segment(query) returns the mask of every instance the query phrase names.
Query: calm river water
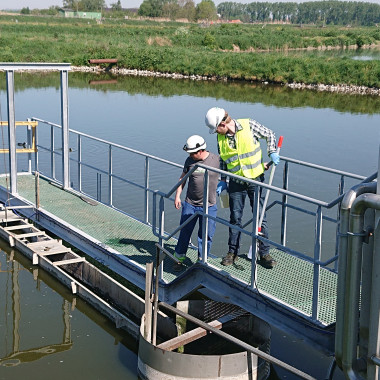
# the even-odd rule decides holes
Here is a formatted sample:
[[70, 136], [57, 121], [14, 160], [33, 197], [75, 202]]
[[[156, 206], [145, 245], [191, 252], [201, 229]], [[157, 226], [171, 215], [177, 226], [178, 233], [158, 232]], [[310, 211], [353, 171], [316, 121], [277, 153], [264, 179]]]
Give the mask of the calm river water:
[[[370, 97], [292, 90], [284, 87], [246, 83], [195, 82], [153, 78], [114, 78], [76, 73], [69, 73], [70, 128], [181, 164], [187, 158], [182, 148], [189, 135], [198, 134], [204, 137], [210, 151], [216, 152], [216, 136], [210, 135], [204, 124], [204, 115], [208, 108], [216, 105], [226, 108], [234, 118], [252, 117], [275, 131], [277, 136], [285, 136], [281, 155], [366, 176], [376, 172], [379, 158], [380, 116], [380, 97]], [[47, 274], [33, 271], [31, 263], [2, 244], [0, 255], [0, 283], [4, 291], [0, 301], [0, 329], [5, 332], [0, 335], [0, 380], [20, 379], [27, 376], [29, 380], [54, 378], [58, 380], [68, 378], [85, 380], [102, 379], [137, 379], [136, 343], [116, 329], [94, 310], [79, 300], [74, 305], [72, 296]], [[15, 77], [16, 91], [15, 97], [16, 120], [24, 120], [33, 116], [60, 124], [59, 74], [39, 75], [22, 74]], [[319, 378], [324, 378], [331, 359], [304, 342], [274, 329], [272, 343], [272, 354]], [[292, 190], [327, 201], [334, 199], [337, 193], [336, 182], [296, 169], [290, 185]], [[155, 172], [151, 180], [166, 191], [174, 185], [180, 174], [180, 168], [169, 172]], [[5, 76], [0, 72], [0, 119], [6, 120]], [[213, 247], [213, 253], [222, 256], [226, 249], [226, 240], [223, 236]], [[293, 379], [292, 375], [277, 368], [272, 368], [271, 379], [283, 378]], [[115, 171], [122, 171], [133, 165], [133, 161], [115, 162]], [[120, 195], [124, 204], [140, 202], [132, 193]], [[16, 352], [23, 352], [21, 363], [2, 360]], [[301, 231], [294, 229], [296, 249], [309, 242], [302, 242]], [[172, 209], [172, 223], [177, 223], [180, 214]], [[282, 176], [279, 172], [274, 184], [280, 184]], [[107, 84], [98, 82], [110, 79], [114, 82]], [[53, 350], [46, 350], [46, 346], [53, 346]]]

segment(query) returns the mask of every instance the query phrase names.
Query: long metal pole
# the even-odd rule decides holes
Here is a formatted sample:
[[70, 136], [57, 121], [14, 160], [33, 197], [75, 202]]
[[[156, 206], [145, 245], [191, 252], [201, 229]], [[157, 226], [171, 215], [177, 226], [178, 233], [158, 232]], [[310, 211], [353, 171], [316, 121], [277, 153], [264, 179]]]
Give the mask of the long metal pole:
[[251, 250], [252, 254], [251, 267], [251, 288], [254, 289], [256, 288], [257, 268], [256, 260], [258, 251], [258, 246], [257, 241], [258, 243], [257, 237], [256, 239], [258, 229], [258, 225], [260, 201], [260, 188], [257, 186], [255, 186], [254, 194], [253, 211], [252, 233]]
[[152, 311], [151, 294], [152, 286], [153, 266], [153, 262], [150, 262], [146, 264], [146, 271], [145, 294], [145, 309], [144, 338], [149, 342], [151, 342], [152, 322]]
[[320, 269], [321, 253], [322, 231], [322, 209], [319, 205], [316, 214], [315, 237], [314, 255], [313, 276], [313, 287], [312, 310], [312, 318], [317, 321], [318, 320], [319, 306], [319, 300], [320, 278]]
[[209, 198], [209, 172], [206, 168], [206, 170], [204, 174], [204, 183], [203, 200], [203, 204], [202, 227], [202, 253], [201, 251], [202, 258], [202, 262], [207, 262], [208, 250], [208, 217], [204, 214], [208, 214], [208, 210], [209, 204], [208, 200]]
[[66, 189], [70, 188], [69, 169], [69, 131], [68, 108], [68, 71], [63, 70], [61, 73], [61, 112], [62, 134], [62, 176], [63, 188]]
[[112, 145], [109, 145], [109, 168], [108, 173], [109, 171], [108, 179], [108, 183], [109, 201], [109, 205], [112, 206], [113, 204], [113, 176], [112, 178], [113, 172], [113, 162], [112, 149]]
[[[282, 196], [282, 202], [281, 223], [281, 244], [286, 247], [287, 233], [287, 217], [288, 209], [287, 207], [288, 197], [285, 193]], [[289, 182], [289, 164], [286, 160], [283, 175], [283, 188], [284, 190], [288, 190]]]
[[149, 161], [149, 157], [145, 157], [145, 187], [144, 206], [144, 213], [145, 223], [148, 223], [149, 221], [149, 175], [149, 168], [150, 170]]
[[8, 131], [9, 153], [9, 159], [10, 181], [10, 192], [15, 195], [17, 192], [17, 171], [16, 152], [15, 129], [15, 117], [14, 94], [14, 70], [6, 70], [7, 94], [8, 118]]

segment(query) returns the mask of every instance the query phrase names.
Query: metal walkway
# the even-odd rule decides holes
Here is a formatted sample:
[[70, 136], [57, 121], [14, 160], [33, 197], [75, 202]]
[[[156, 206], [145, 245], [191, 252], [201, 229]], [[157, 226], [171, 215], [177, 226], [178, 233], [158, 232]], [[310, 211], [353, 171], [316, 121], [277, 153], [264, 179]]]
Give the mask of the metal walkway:
[[[251, 273], [251, 261], [244, 255], [240, 256], [236, 266], [225, 267], [220, 264], [221, 258], [209, 258], [207, 264], [197, 263], [197, 252], [189, 248], [186, 263], [187, 269], [181, 273], [173, 272], [173, 262], [165, 259], [163, 278], [160, 291], [164, 300], [172, 303], [202, 285], [212, 291], [221, 292], [225, 298], [246, 308], [251, 307], [257, 314], [266, 315], [266, 320], [271, 319], [268, 312], [270, 305], [276, 309], [279, 316], [273, 317], [275, 322], [282, 315], [288, 314], [292, 320], [299, 319], [312, 328], [328, 330], [335, 321], [337, 277], [335, 273], [321, 268], [318, 322], [311, 322], [313, 282], [313, 264], [273, 248], [270, 252], [279, 264], [270, 270], [257, 266], [257, 290], [249, 288]], [[155, 244], [159, 240], [154, 235], [151, 227], [117, 210], [75, 193], [63, 190], [52, 182], [39, 178], [40, 196], [40, 208], [38, 215], [41, 225], [103, 263], [143, 290], [144, 282], [145, 264], [155, 259]], [[31, 175], [18, 175], [18, 195], [31, 203], [35, 203], [35, 177]], [[98, 246], [106, 255], [104, 257], [94, 254], [94, 250], [69, 237], [75, 234], [85, 240], [91, 241], [94, 247]], [[171, 238], [164, 247], [170, 251], [174, 251], [175, 240]], [[52, 219], [68, 231], [62, 235], [62, 229], [52, 228]], [[33, 219], [37, 217], [31, 209], [24, 209], [24, 213], [33, 213], [26, 216]], [[0, 183], [3, 187], [3, 200], [6, 193], [6, 184], [3, 176]], [[23, 204], [19, 199], [14, 198], [9, 201], [10, 205]], [[113, 259], [122, 265], [114, 266]]]

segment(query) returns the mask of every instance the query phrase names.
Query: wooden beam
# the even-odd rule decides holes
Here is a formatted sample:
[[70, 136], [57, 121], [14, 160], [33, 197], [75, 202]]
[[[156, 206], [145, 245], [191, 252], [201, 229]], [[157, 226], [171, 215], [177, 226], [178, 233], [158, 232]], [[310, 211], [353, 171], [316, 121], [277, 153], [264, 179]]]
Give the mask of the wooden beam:
[[17, 239], [32, 237], [38, 236], [45, 235], [45, 232], [43, 231], [39, 231], [37, 232], [28, 233], [22, 234], [13, 234], [13, 237]]
[[58, 261], [53, 263], [54, 266], [58, 266], [63, 265], [77, 263], [86, 261], [85, 260], [85, 258], [81, 257], [78, 258], [70, 259]]
[[118, 59], [90, 59], [87, 61], [91, 64], [101, 64], [105, 63], [114, 64], [118, 62]]
[[68, 248], [64, 247], [62, 248], [56, 249], [52, 248], [51, 250], [43, 251], [38, 251], [35, 253], [37, 253], [41, 256], [46, 256], [60, 254], [73, 252]]
[[21, 229], [33, 227], [33, 224], [29, 224], [27, 223], [25, 224], [21, 224], [13, 226], [9, 226], [3, 227], [5, 231], [19, 230]]
[[[182, 346], [192, 342], [198, 339], [207, 335], [207, 331], [200, 327], [199, 327], [192, 330], [172, 339], [162, 343], [156, 347], [168, 351], [172, 351]], [[223, 324], [219, 320], [215, 320], [211, 322], [210, 321], [209, 325], [214, 328], [221, 329]]]

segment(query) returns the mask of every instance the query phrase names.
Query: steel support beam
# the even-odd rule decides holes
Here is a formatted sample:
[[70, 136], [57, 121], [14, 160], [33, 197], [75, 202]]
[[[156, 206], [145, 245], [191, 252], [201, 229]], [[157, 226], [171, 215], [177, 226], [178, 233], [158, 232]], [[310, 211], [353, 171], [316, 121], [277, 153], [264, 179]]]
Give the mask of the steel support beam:
[[65, 70], [60, 72], [61, 78], [61, 114], [62, 136], [62, 178], [63, 188], [66, 189], [70, 188], [69, 167], [69, 132], [68, 109], [68, 72], [69, 71]]
[[9, 155], [9, 162], [10, 184], [10, 192], [15, 195], [17, 194], [17, 164], [16, 157], [15, 124], [15, 116], [14, 93], [14, 70], [6, 70], [7, 96], [8, 123], [8, 133]]

